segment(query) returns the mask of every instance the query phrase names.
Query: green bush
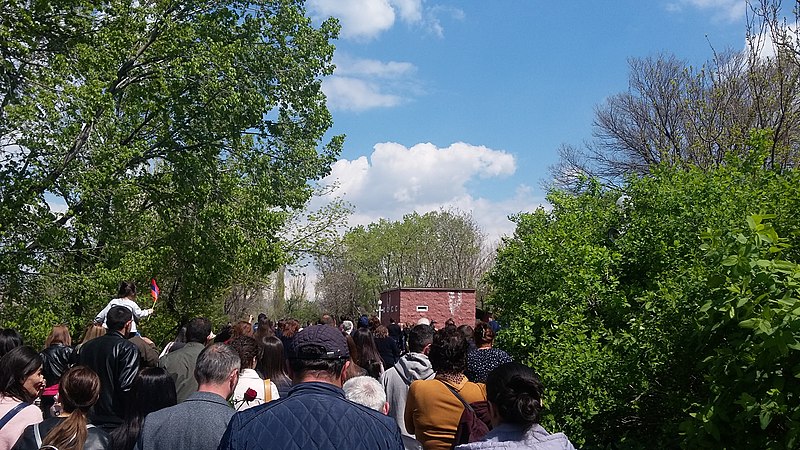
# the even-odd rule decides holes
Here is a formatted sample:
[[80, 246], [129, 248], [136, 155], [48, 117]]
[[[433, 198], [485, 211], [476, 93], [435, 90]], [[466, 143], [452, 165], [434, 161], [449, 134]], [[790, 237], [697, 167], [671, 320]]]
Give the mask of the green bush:
[[[517, 229], [499, 250], [497, 264], [487, 277], [492, 289], [491, 305], [501, 312], [504, 324], [498, 344], [539, 372], [546, 389], [544, 427], [563, 432], [583, 448], [778, 447], [794, 445], [800, 404], [796, 394], [798, 320], [793, 313], [797, 276], [798, 250], [776, 236], [796, 239], [800, 231], [800, 176], [797, 171], [773, 172], [756, 163], [767, 144], [756, 133], [751, 143], [753, 160], [735, 161], [712, 171], [664, 166], [646, 177], [628, 180], [621, 192], [606, 190], [590, 181], [575, 192], [552, 191], [547, 197], [553, 208], [515, 216]], [[740, 231], [747, 218], [751, 231]], [[772, 225], [762, 222], [768, 216]]]

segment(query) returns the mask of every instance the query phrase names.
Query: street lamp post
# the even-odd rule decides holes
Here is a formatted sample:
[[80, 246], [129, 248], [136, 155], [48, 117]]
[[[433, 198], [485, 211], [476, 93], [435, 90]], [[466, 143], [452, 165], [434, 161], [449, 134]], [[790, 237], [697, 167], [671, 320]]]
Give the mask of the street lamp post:
[[378, 319], [381, 320], [382, 306], [382, 300], [379, 299], [377, 303], [378, 308], [377, 306]]

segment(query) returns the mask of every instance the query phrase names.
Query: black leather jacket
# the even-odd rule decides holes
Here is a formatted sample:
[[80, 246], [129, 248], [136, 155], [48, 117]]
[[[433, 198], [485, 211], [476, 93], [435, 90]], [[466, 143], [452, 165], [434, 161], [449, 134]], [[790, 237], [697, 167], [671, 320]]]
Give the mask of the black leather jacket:
[[42, 370], [45, 380], [47, 386], [51, 386], [59, 382], [62, 375], [72, 364], [73, 348], [60, 343], [56, 343], [49, 346], [40, 353], [43, 360], [43, 365]]
[[[82, 450], [103, 450], [110, 449], [111, 447], [109, 434], [98, 427], [90, 426], [87, 431], [87, 438]], [[40, 447], [36, 442], [34, 430], [34, 425], [29, 425], [24, 431], [22, 435], [11, 450], [38, 450]], [[51, 417], [38, 424], [40, 436], [42, 439], [65, 418]]]
[[82, 345], [77, 358], [77, 364], [85, 365], [94, 370], [99, 376], [101, 383], [101, 391], [99, 399], [93, 409], [92, 422], [98, 426], [122, 423], [125, 398], [134, 381], [139, 365], [139, 352], [135, 345], [124, 338], [119, 331], [110, 331], [105, 335], [94, 339]]

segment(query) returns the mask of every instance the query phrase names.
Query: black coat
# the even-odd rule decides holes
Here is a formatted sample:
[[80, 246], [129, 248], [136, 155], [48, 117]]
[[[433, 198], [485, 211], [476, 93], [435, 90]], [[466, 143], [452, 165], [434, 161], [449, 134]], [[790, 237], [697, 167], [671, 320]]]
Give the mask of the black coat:
[[51, 386], [58, 383], [63, 373], [71, 366], [74, 352], [73, 348], [60, 343], [56, 343], [49, 346], [40, 353], [43, 360], [42, 372], [45, 379], [46, 386]]
[[375, 338], [375, 343], [384, 365], [386, 369], [393, 367], [400, 355], [400, 350], [396, 341], [390, 337], [386, 337], [382, 338]]
[[110, 331], [105, 335], [94, 339], [82, 345], [77, 360], [77, 364], [85, 365], [93, 370], [98, 374], [101, 384], [100, 396], [93, 409], [92, 422], [99, 426], [121, 424], [127, 393], [130, 389], [136, 376], [139, 366], [139, 352], [136, 346], [124, 338], [118, 331]]

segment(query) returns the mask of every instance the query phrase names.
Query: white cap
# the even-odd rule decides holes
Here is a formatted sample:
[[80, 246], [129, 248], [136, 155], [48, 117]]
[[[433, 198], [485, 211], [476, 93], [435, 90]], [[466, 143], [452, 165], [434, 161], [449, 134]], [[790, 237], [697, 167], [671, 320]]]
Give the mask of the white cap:
[[430, 325], [431, 323], [431, 322], [428, 318], [424, 317], [422, 317], [417, 321], [417, 325]]

